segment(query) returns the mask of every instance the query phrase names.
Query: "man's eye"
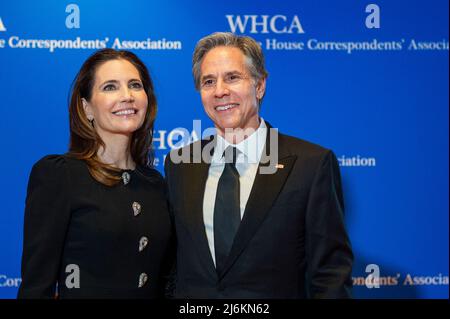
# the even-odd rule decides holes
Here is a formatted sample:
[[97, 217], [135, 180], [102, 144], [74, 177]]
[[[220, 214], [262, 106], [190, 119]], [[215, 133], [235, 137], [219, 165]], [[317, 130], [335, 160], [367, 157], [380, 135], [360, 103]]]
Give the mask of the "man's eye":
[[236, 75], [230, 75], [225, 79], [230, 82], [236, 81], [240, 79], [240, 76]]
[[214, 80], [210, 79], [209, 80], [205, 80], [203, 83], [203, 86], [212, 86], [214, 84]]
[[104, 86], [103, 90], [106, 91], [112, 91], [116, 89], [115, 85], [111, 84], [107, 84], [109, 85]]

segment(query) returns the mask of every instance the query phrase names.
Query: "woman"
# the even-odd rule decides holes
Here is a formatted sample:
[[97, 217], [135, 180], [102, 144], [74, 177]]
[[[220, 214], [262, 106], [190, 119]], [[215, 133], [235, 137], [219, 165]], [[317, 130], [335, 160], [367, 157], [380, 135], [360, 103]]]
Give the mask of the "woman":
[[164, 180], [158, 172], [149, 166], [153, 127], [157, 107], [151, 79], [145, 65], [132, 52], [104, 49], [93, 54], [83, 65], [74, 82], [69, 108], [70, 120], [70, 148], [68, 154], [46, 156], [35, 164], [30, 175], [25, 210], [23, 255], [22, 260], [22, 283], [19, 289], [19, 298], [94, 298], [153, 298], [161, 296], [171, 254], [171, 225], [166, 198]]

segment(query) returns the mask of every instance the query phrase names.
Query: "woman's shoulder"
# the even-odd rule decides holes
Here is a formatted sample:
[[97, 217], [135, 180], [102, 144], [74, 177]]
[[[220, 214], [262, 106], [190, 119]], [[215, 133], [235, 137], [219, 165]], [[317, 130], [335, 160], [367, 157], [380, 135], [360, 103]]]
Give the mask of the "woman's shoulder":
[[33, 165], [33, 169], [44, 170], [59, 170], [64, 169], [69, 166], [83, 165], [83, 161], [69, 156], [66, 154], [52, 154], [44, 156], [40, 159]]
[[66, 160], [64, 156], [65, 155], [54, 154], [50, 154], [52, 155], [47, 155], [38, 160], [33, 166], [32, 171], [37, 171], [45, 173], [47, 172], [50, 173], [56, 171], [60, 171], [64, 169], [65, 169], [66, 164]]
[[30, 173], [28, 187], [29, 191], [38, 187], [44, 186], [53, 188], [57, 187], [61, 187], [66, 184], [67, 178], [67, 165], [66, 160], [63, 155], [51, 154], [53, 155], [47, 155], [38, 160], [33, 166]]
[[56, 178], [62, 176], [60, 175], [65, 174], [68, 170], [72, 171], [83, 170], [85, 166], [84, 161], [71, 157], [66, 154], [51, 154], [43, 157], [36, 162], [33, 166], [31, 171], [32, 175], [38, 175], [52, 177]]

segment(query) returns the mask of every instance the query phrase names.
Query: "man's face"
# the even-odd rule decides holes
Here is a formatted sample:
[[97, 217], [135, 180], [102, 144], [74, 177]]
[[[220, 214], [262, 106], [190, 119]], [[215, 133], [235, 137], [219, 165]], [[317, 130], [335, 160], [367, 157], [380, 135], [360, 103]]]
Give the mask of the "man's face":
[[258, 101], [264, 95], [265, 85], [265, 79], [260, 80], [257, 84], [248, 71], [244, 55], [240, 49], [233, 47], [220, 46], [210, 50], [204, 57], [200, 69], [200, 92], [203, 105], [206, 112], [214, 123], [220, 135], [224, 136], [225, 129], [244, 129], [252, 128], [256, 130], [259, 126]]

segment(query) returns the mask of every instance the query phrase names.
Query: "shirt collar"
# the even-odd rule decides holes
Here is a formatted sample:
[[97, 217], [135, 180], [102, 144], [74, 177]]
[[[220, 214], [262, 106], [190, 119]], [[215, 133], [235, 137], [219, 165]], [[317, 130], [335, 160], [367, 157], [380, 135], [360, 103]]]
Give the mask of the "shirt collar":
[[[266, 142], [267, 132], [267, 126], [263, 118], [260, 118], [260, 124], [257, 130], [244, 140], [237, 144], [232, 144], [227, 141], [221, 136], [217, 133], [217, 141], [214, 149], [214, 153], [212, 159], [212, 163], [222, 164], [224, 163], [223, 154], [225, 150], [228, 146], [232, 146], [237, 148], [244, 157], [244, 161], [247, 163], [259, 163]], [[242, 157], [238, 156], [237, 162], [242, 161]]]

